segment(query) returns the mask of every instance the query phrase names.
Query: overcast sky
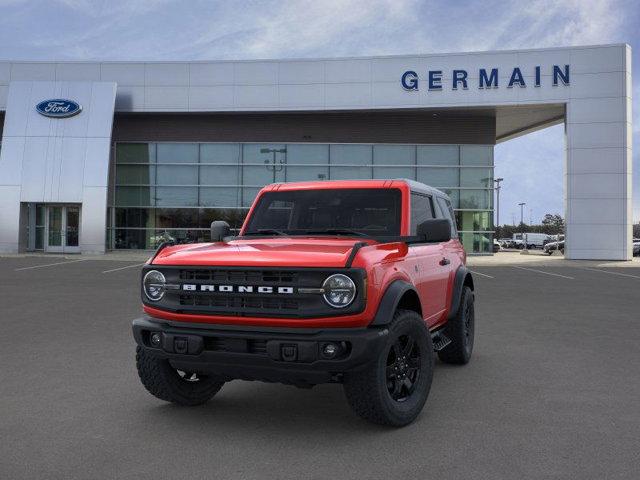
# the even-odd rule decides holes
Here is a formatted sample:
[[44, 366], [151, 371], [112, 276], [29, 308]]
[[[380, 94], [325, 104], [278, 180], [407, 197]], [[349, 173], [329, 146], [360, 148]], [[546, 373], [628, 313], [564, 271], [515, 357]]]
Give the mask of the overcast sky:
[[[638, 56], [640, 33], [640, 5], [637, 0], [558, 0], [498, 1], [338, 0], [222, 1], [120, 0], [52, 0], [44, 1], [0, 0], [0, 60], [195, 60], [326, 57], [431, 53], [618, 43], [626, 42], [636, 49], [633, 55], [634, 99], [640, 98], [640, 70]], [[537, 222], [546, 212], [563, 214], [564, 131], [562, 126], [557, 126], [498, 145], [495, 151], [496, 176], [505, 177], [501, 198], [501, 223], [520, 220], [518, 202], [528, 202], [525, 219]], [[640, 117], [637, 99], [634, 103], [634, 218], [640, 221]]]

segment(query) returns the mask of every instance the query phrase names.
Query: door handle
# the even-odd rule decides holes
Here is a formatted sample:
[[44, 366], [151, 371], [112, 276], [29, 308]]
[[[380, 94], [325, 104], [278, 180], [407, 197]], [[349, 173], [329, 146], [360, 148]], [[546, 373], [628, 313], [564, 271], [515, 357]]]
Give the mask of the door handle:
[[441, 266], [445, 266], [450, 264], [450, 260], [448, 258], [444, 258], [444, 256], [439, 262], [439, 263]]

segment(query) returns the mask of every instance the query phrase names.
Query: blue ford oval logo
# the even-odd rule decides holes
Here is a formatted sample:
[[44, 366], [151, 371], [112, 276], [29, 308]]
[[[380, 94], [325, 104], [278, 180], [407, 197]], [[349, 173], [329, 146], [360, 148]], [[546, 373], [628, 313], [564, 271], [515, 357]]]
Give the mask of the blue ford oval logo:
[[82, 106], [73, 101], [64, 99], [49, 99], [41, 102], [37, 104], [36, 109], [40, 114], [48, 117], [63, 118], [74, 116], [82, 111]]

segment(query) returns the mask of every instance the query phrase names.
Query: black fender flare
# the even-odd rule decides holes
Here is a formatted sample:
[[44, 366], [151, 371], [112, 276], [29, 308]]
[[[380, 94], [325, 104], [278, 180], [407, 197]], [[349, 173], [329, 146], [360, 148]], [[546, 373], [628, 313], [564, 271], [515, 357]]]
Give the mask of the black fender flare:
[[394, 280], [387, 288], [381, 299], [375, 316], [373, 320], [370, 324], [372, 326], [383, 326], [389, 324], [393, 318], [395, 312], [402, 297], [406, 292], [411, 290], [417, 294], [417, 292], [413, 285], [403, 280]]
[[474, 290], [473, 278], [470, 271], [466, 267], [465, 265], [461, 265], [456, 272], [454, 278], [452, 296], [448, 318], [450, 319], [456, 316], [459, 308], [464, 284], [467, 279], [470, 284], [470, 288]]

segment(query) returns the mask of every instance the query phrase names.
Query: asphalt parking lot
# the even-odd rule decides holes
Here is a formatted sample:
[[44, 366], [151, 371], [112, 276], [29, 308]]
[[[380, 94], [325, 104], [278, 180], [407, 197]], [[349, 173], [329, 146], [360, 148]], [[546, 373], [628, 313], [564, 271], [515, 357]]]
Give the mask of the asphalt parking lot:
[[160, 402], [145, 391], [136, 377], [130, 321], [140, 313], [138, 294], [139, 261], [110, 261], [37, 257], [0, 258], [1, 365], [0, 370], [0, 479], [166, 478], [323, 479], [467, 478], [542, 479], [552, 478], [601, 479], [636, 479], [640, 471], [638, 441], [640, 434], [640, 268], [509, 265], [475, 267], [477, 318], [475, 356], [467, 367], [453, 367], [438, 362], [430, 397], [422, 414], [414, 424], [398, 430], [369, 425], [350, 411], [339, 385], [326, 385], [309, 390], [259, 383], [231, 382], [206, 406], [184, 409]]

